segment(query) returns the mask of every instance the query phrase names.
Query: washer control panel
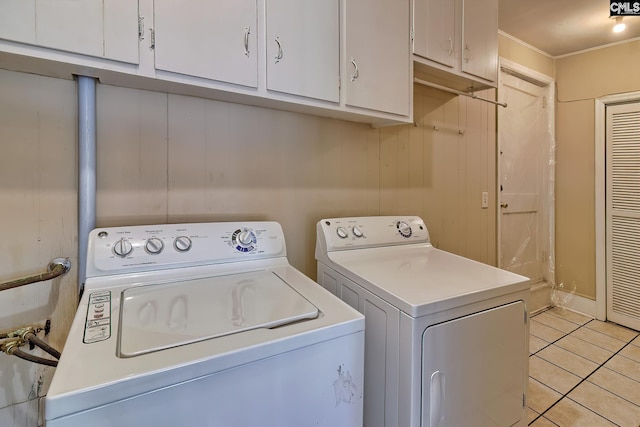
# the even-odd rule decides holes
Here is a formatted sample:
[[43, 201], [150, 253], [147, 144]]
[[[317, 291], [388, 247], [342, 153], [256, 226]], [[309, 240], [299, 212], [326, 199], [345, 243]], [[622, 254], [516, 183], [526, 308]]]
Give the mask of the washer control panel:
[[317, 227], [318, 244], [323, 245], [328, 251], [335, 250], [372, 247], [414, 243], [429, 243], [429, 235], [424, 221], [418, 217], [402, 217], [380, 216], [374, 217], [330, 218], [319, 221]]
[[283, 232], [278, 223], [265, 221], [240, 223], [230, 222], [159, 225], [99, 228], [90, 232], [87, 265], [87, 277], [121, 273], [222, 263], [263, 258], [286, 257], [286, 251]]

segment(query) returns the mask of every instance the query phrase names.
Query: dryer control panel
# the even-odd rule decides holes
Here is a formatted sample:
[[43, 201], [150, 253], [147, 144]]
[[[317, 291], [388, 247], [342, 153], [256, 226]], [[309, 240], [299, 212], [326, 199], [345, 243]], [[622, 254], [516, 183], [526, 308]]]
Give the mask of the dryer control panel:
[[329, 218], [320, 220], [317, 225], [317, 250], [326, 252], [359, 248], [389, 246], [420, 243], [429, 243], [429, 234], [424, 222], [420, 217], [398, 216], [378, 216], [372, 217]]
[[87, 263], [87, 277], [201, 265], [225, 263], [277, 257], [287, 257], [284, 236], [281, 226], [275, 222], [220, 222], [218, 223], [201, 223], [137, 226], [99, 228], [92, 231], [89, 236]]

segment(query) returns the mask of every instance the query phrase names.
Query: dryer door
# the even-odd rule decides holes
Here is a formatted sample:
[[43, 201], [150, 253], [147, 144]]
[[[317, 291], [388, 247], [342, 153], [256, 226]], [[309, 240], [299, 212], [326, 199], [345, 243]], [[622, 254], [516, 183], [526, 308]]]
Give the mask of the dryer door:
[[464, 426], [485, 427], [505, 427], [517, 425], [526, 425], [526, 392], [528, 372], [528, 325], [526, 320], [525, 303], [519, 301], [428, 327], [423, 333], [422, 400], [422, 427]]

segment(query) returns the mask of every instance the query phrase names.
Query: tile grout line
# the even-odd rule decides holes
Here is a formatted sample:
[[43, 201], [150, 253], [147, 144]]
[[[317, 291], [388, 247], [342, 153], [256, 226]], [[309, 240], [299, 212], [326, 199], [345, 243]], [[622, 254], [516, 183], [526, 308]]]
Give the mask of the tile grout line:
[[[600, 364], [590, 373], [586, 376], [550, 406], [532, 420], [528, 425], [532, 425], [534, 423], [556, 405], [565, 398], [567, 398], [591, 412], [603, 418], [612, 423], [617, 425], [615, 422], [585, 406], [580, 403], [568, 398], [568, 394], [569, 394], [588, 379], [614, 357], [629, 345], [633, 345], [632, 342], [640, 335], [636, 335], [617, 351], [613, 353], [610, 357]], [[591, 319], [577, 328], [545, 346], [535, 353], [530, 355], [529, 357], [539, 352], [574, 332], [580, 329], [596, 319]], [[628, 402], [636, 406], [636, 404], [608, 390], [603, 389]], [[565, 369], [553, 363], [548, 362], [562, 369]], [[593, 384], [601, 388], [598, 384]], [[542, 384], [546, 386], [546, 384], [540, 383]], [[609, 336], [611, 335], [603, 334]], [[590, 344], [597, 345], [592, 343]]]

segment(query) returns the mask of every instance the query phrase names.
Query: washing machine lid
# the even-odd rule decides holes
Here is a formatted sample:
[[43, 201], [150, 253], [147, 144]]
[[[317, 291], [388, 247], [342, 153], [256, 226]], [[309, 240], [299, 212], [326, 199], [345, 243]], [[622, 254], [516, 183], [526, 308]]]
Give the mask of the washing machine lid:
[[272, 328], [305, 319], [317, 318], [318, 309], [273, 272], [259, 271], [161, 284], [132, 287], [123, 291], [121, 302], [121, 314], [118, 347], [118, 357], [132, 357], [169, 348], [259, 328]]
[[328, 257], [340, 271], [369, 291], [413, 317], [417, 317], [529, 288], [529, 279], [525, 277], [435, 248], [429, 244], [421, 244], [339, 251], [329, 253]]

